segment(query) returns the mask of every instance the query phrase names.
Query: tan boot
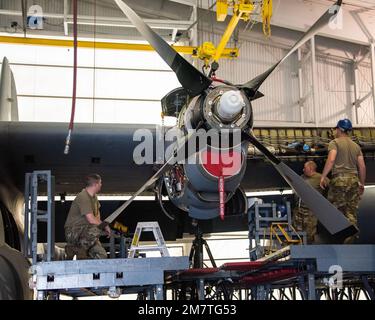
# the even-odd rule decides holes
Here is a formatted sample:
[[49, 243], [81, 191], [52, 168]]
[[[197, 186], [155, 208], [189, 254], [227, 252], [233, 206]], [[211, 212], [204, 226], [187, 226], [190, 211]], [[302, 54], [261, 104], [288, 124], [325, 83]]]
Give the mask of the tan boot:
[[68, 244], [65, 247], [65, 252], [67, 261], [68, 260], [72, 260], [77, 253], [76, 247], [72, 245]]
[[67, 244], [65, 248], [66, 258], [68, 260], [72, 260], [76, 255], [76, 259], [79, 260], [83, 260], [90, 259], [90, 257], [88, 255], [87, 250], [84, 249], [79, 247]]

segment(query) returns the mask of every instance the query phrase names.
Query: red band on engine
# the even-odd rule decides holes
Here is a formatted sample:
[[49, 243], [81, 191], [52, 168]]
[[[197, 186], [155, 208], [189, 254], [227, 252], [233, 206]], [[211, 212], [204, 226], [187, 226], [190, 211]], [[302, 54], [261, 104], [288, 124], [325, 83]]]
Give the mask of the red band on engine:
[[221, 176], [226, 177], [233, 176], [239, 173], [242, 165], [242, 153], [233, 150], [225, 151], [220, 151], [206, 150], [201, 153], [202, 164], [205, 170], [212, 175], [216, 177], [220, 177]]

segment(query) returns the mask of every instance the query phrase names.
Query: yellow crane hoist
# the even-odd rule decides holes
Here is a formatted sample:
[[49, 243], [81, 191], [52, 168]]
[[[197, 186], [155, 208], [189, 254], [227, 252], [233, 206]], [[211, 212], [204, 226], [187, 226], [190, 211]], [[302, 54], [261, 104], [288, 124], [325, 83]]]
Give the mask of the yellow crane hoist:
[[270, 24], [273, 12], [273, 7], [272, 0], [263, 0], [262, 9], [262, 14], [263, 28], [263, 32], [267, 38], [271, 36], [271, 24]]
[[[253, 0], [217, 0], [216, 5], [216, 20], [220, 22], [224, 22], [228, 14], [228, 10], [232, 9], [232, 17], [224, 33], [218, 46], [217, 47], [211, 42], [205, 42], [193, 52], [193, 57], [203, 60], [206, 68], [207, 68], [211, 65], [211, 69], [215, 64], [218, 68], [218, 62], [220, 58], [233, 58], [238, 57], [238, 48], [225, 48], [240, 20], [249, 21], [255, 8]], [[262, 10], [263, 30], [265, 35], [269, 37], [271, 33], [270, 22], [272, 15], [272, 0], [263, 0], [262, 5]]]

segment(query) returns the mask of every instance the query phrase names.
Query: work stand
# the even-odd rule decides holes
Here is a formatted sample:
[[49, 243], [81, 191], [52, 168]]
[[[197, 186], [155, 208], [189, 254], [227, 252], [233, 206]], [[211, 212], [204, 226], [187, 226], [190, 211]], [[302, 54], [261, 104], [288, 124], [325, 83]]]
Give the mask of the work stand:
[[[36, 299], [41, 300], [50, 299], [55, 300], [59, 299], [61, 294], [74, 298], [107, 295], [112, 298], [117, 298], [123, 294], [138, 294], [149, 300], [160, 300], [165, 299], [165, 277], [179, 271], [189, 269], [189, 257], [170, 257], [158, 224], [154, 222], [141, 223], [136, 233], [137, 239], [132, 241], [133, 247], [129, 250], [128, 239], [121, 234], [111, 238], [109, 252], [109, 259], [83, 260], [55, 260], [55, 233], [54, 178], [50, 171], [35, 171], [25, 175], [25, 232], [24, 236], [25, 256], [31, 260], [30, 272], [31, 278], [29, 282], [30, 288], [36, 290]], [[155, 250], [155, 247], [142, 247], [137, 244], [142, 231], [154, 231], [157, 244], [156, 248], [163, 256], [159, 258], [135, 258], [134, 251], [144, 251]], [[40, 222], [46, 223], [47, 233], [46, 254], [38, 256], [38, 226]], [[46, 210], [42, 210], [40, 195], [47, 198]], [[119, 245], [116, 245], [116, 240], [119, 240]]]
[[[50, 171], [35, 171], [31, 173], [27, 173], [25, 177], [25, 198], [24, 235], [24, 249], [25, 257], [31, 259], [34, 265], [37, 261], [38, 229], [38, 223], [41, 222], [45, 223], [47, 227], [47, 239], [46, 254], [41, 258], [45, 261], [51, 261], [54, 259], [55, 245], [55, 211], [54, 194], [55, 180]], [[41, 195], [46, 195], [47, 199], [47, 206], [46, 210], [40, 209], [40, 202], [38, 198]]]
[[204, 249], [206, 249], [206, 251], [212, 265], [212, 267], [216, 268], [217, 266], [208, 244], [206, 240], [203, 238], [203, 234], [200, 229], [197, 225], [195, 232], [195, 237], [193, 241], [189, 256], [189, 260], [191, 268], [204, 268]]
[[248, 211], [249, 241], [249, 259], [254, 261], [263, 257], [271, 254], [291, 245], [300, 245], [306, 243], [306, 232], [296, 231], [292, 224], [292, 212], [290, 202], [285, 202], [285, 212], [281, 213], [277, 208], [277, 204], [273, 203], [261, 203], [255, 202], [254, 207]]

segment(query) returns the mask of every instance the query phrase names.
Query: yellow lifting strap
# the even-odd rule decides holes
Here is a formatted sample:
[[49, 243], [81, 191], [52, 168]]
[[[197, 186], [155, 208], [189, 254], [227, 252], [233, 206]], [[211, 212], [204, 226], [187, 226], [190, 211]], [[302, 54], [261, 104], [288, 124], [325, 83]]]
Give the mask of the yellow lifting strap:
[[217, 0], [216, 5], [216, 9], [217, 21], [223, 22], [226, 19], [228, 11], [229, 5], [229, 4], [227, 0]]
[[263, 33], [264, 32], [265, 37], [270, 37], [271, 35], [271, 19], [273, 11], [273, 9], [272, 0], [263, 0], [262, 11]]

